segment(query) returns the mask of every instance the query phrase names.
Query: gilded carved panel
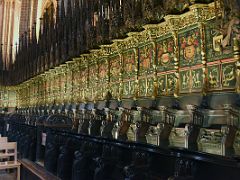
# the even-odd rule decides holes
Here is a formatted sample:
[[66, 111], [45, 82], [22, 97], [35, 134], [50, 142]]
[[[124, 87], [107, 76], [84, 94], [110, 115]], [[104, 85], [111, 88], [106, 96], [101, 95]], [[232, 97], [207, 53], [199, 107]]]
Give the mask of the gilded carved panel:
[[110, 74], [110, 84], [109, 89], [111, 93], [113, 99], [117, 99], [119, 98], [121, 93], [120, 84], [122, 77], [121, 75], [122, 71], [122, 67], [121, 56], [117, 55], [114, 55], [109, 58]]
[[[62, 89], [62, 79], [64, 76], [64, 75], [60, 70], [60, 68], [59, 68], [55, 76], [54, 80], [57, 87], [57, 94], [56, 101], [57, 103], [61, 103], [62, 99], [62, 92], [63, 94]], [[43, 84], [43, 80], [40, 85], [42, 86]]]
[[123, 55], [123, 79], [128, 78], [135, 75], [135, 69], [137, 69], [137, 65], [135, 57], [136, 57], [136, 53], [133, 49], [129, 49], [128, 51], [123, 52], [122, 57]]
[[153, 43], [149, 43], [143, 45], [138, 48], [138, 56], [139, 64], [138, 79], [139, 77], [138, 84], [138, 96], [141, 97], [149, 97], [153, 96], [154, 86], [154, 82], [153, 77], [155, 74], [154, 66], [155, 64], [155, 47]]
[[122, 97], [125, 98], [131, 98], [135, 97], [135, 81], [134, 79], [131, 79], [123, 81], [123, 92]]
[[139, 87], [139, 95], [140, 97], [144, 97], [146, 95], [147, 85], [147, 79], [143, 78], [144, 79], [139, 79], [138, 83]]
[[87, 101], [92, 101], [92, 89], [88, 88], [85, 88], [84, 91], [85, 95], [85, 99], [89, 100]]
[[158, 72], [162, 71], [171, 70], [174, 68], [174, 40], [172, 36], [171, 35], [167, 35], [167, 36], [162, 37], [157, 40], [156, 43], [156, 52], [157, 60], [156, 64], [157, 66]]
[[166, 90], [167, 86], [166, 81], [166, 75], [160, 75], [159, 74], [157, 83], [158, 87], [157, 85], [158, 89], [158, 96], [165, 95], [166, 95]]
[[167, 74], [158, 74], [157, 81], [158, 96], [167, 95], [165, 96], [173, 95], [174, 93], [174, 92], [176, 85], [176, 79], [174, 73], [170, 72]]
[[221, 30], [220, 29], [216, 27], [216, 20], [214, 19], [212, 20], [207, 21], [205, 31], [206, 35], [206, 53], [208, 61], [208, 62], [217, 60], [222, 59], [230, 58], [233, 57], [233, 44], [232, 40], [230, 41], [226, 44], [223, 40], [224, 37]]
[[212, 64], [214, 65], [209, 65], [208, 68], [208, 86], [209, 90], [219, 90], [221, 89], [220, 74], [220, 64]]
[[190, 88], [190, 71], [188, 70], [182, 70], [184, 71], [180, 71], [180, 84], [179, 82], [180, 86], [180, 92], [188, 92]]
[[231, 62], [225, 61], [225, 62], [223, 61], [222, 63], [218, 61], [217, 63], [208, 65], [208, 78], [209, 90], [227, 90], [234, 89], [236, 85], [235, 67], [235, 63], [230, 61]]
[[[16, 103], [17, 98], [16, 93], [14, 90], [6, 89], [0, 89], [0, 104], [1, 108], [8, 107], [16, 107], [17, 104]], [[29, 107], [29, 104], [28, 105]]]
[[154, 78], [152, 77], [147, 77], [149, 78], [145, 78], [139, 79], [138, 84], [139, 90], [139, 94], [137, 94], [141, 97], [152, 97], [154, 94], [153, 95], [154, 91]]
[[155, 90], [154, 83], [154, 77], [149, 77], [147, 80], [146, 92], [146, 96], [149, 96], [150, 97], [154, 95], [154, 88]]
[[89, 86], [95, 86], [95, 83], [97, 83], [98, 77], [98, 69], [99, 71], [98, 64], [96, 63], [92, 63], [94, 64], [90, 64], [89, 67]]
[[78, 91], [79, 101], [82, 101], [83, 97], [83, 84], [82, 73], [83, 75], [82, 69], [79, 69], [78, 74], [77, 72], [76, 77], [78, 84], [78, 89], [79, 93]]
[[65, 92], [66, 94], [65, 83], [65, 79], [64, 81], [65, 77], [62, 73], [61, 75], [61, 79], [60, 80], [61, 83], [60, 90], [61, 88], [60, 95], [63, 100], [64, 97]]
[[194, 69], [191, 71], [192, 79], [191, 87], [192, 91], [199, 91], [199, 93], [202, 89], [203, 85], [203, 72], [202, 68], [196, 68], [198, 69]]
[[223, 89], [231, 89], [235, 88], [236, 84], [235, 68], [235, 63], [231, 62], [233, 63], [223, 63], [222, 66], [222, 85]]
[[[51, 83], [51, 96], [53, 97], [51, 97], [54, 102], [56, 99], [56, 90], [55, 92], [56, 86], [56, 81], [54, 73], [52, 76]], [[35, 93], [36, 93], [35, 89], [34, 92]]]
[[201, 64], [201, 42], [200, 31], [198, 27], [194, 26], [190, 27], [188, 27], [180, 31], [179, 34], [178, 41], [179, 45], [179, 49], [180, 53], [179, 52], [180, 67], [192, 66], [194, 65]]
[[72, 71], [68, 71], [68, 72], [66, 76], [66, 92], [67, 90], [66, 96], [67, 100], [70, 100], [72, 96], [72, 81], [73, 83], [72, 75]]
[[89, 63], [89, 92], [86, 92], [89, 94], [88, 97], [90, 100], [94, 100], [96, 99], [98, 95], [98, 91], [97, 91], [99, 83], [98, 82], [99, 69], [97, 61], [93, 60], [91, 60], [93, 61]]
[[43, 93], [44, 88], [44, 84], [42, 80], [39, 82], [39, 94], [40, 98], [39, 99], [39, 103], [41, 103], [44, 97], [43, 98], [44, 94], [44, 91]]
[[167, 78], [166, 81], [167, 86], [165, 87], [167, 87], [166, 90], [167, 95], [173, 95], [174, 93], [175, 88], [176, 84], [176, 79], [174, 73], [170, 74], [167, 74], [166, 77]]
[[99, 61], [99, 81], [100, 83], [104, 83], [108, 82], [109, 76], [109, 63], [107, 58], [105, 58], [100, 60]]
[[203, 84], [203, 78], [202, 74], [203, 74], [202, 68], [196, 67], [192, 68], [189, 68], [181, 70], [180, 71], [180, 76], [180, 93], [186, 93], [197, 92], [201, 92]]
[[75, 96], [74, 101], [77, 102], [75, 101], [79, 100], [79, 77], [78, 76], [79, 72], [76, 70], [74, 71], [73, 72], [73, 93]]
[[104, 97], [106, 93], [108, 90], [109, 74], [109, 62], [107, 58], [104, 58], [99, 60], [99, 84], [97, 96], [98, 99], [104, 99]]
[[119, 82], [117, 83], [111, 83], [110, 86], [110, 91], [112, 95], [113, 100], [114, 99], [118, 99], [121, 95], [121, 91], [120, 84]]
[[138, 52], [139, 50], [139, 74], [140, 76], [143, 75], [151, 74], [153, 70], [154, 60], [155, 54], [154, 45], [152, 43], [139, 47]]
[[120, 80], [121, 78], [122, 67], [121, 58], [119, 55], [115, 55], [115, 56], [109, 58], [110, 72], [110, 82], [115, 82]]
[[88, 86], [88, 68], [86, 67], [82, 67], [80, 70], [79, 76], [80, 92], [80, 97], [82, 100], [86, 98], [87, 97], [85, 93], [86, 90]]
[[124, 98], [130, 98], [135, 97], [135, 79], [137, 71], [137, 64], [136, 53], [135, 49], [129, 49], [128, 51], [124, 51], [122, 54], [122, 81], [123, 81], [121, 89], [122, 92], [119, 92], [123, 99]]

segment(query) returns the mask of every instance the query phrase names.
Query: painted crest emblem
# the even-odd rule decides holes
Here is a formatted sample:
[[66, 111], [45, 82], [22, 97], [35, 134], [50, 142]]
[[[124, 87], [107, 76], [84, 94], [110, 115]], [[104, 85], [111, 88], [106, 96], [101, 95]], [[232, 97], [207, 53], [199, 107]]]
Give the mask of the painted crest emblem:
[[174, 47], [174, 43], [172, 39], [173, 38], [169, 38], [169, 39], [162, 41], [158, 46], [158, 57], [162, 65], [168, 65], [173, 58]]
[[168, 64], [170, 61], [170, 57], [169, 53], [165, 53], [161, 55], [163, 56], [161, 58], [162, 64]]
[[199, 45], [199, 32], [197, 31], [193, 31], [193, 32], [182, 37], [180, 42], [182, 51], [184, 53], [182, 53], [185, 60], [189, 62], [193, 61], [195, 56], [197, 53], [197, 49]]
[[194, 45], [189, 45], [191, 46], [186, 46], [184, 50], [184, 57], [185, 59], [190, 61], [191, 60], [194, 58], [195, 53], [195, 49]]

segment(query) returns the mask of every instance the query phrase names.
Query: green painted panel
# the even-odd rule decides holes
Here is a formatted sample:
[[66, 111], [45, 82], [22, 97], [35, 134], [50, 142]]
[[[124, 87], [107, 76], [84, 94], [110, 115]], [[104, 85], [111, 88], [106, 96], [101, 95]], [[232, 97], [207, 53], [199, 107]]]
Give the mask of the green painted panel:
[[203, 72], [202, 68], [198, 68], [200, 69], [195, 69], [191, 71], [191, 77], [192, 75], [191, 79], [192, 79], [191, 87], [193, 91], [201, 91], [203, 87]]
[[120, 83], [114, 83], [110, 85], [110, 89], [113, 99], [117, 99], [119, 97], [120, 93], [120, 89], [119, 86], [120, 88]]
[[131, 98], [135, 96], [135, 80], [131, 80], [123, 82], [123, 98]]
[[147, 87], [145, 86], [147, 86], [146, 82], [147, 84], [147, 79], [143, 78], [145, 79], [141, 79], [138, 81], [139, 87], [139, 96], [142, 97], [146, 96], [146, 91]]
[[130, 91], [129, 95], [133, 97], [135, 96], [135, 83], [136, 85], [135, 80], [131, 80], [130, 83]]
[[157, 63], [156, 61], [158, 72], [162, 72], [168, 70], [173, 70], [174, 68], [174, 41], [173, 37], [170, 36], [170, 37], [161, 38], [157, 40], [156, 45]]
[[235, 68], [235, 63], [224, 63], [226, 64], [222, 64], [222, 87], [225, 88], [235, 88], [236, 83]]
[[220, 66], [219, 64], [217, 65], [208, 66], [208, 84], [209, 90], [216, 90], [221, 88], [220, 85]]
[[200, 31], [198, 27], [195, 27], [193, 26], [180, 31], [179, 34], [178, 43], [179, 41], [179, 51], [180, 67], [192, 66], [194, 65], [201, 64], [201, 46]]
[[201, 92], [203, 87], [203, 73], [202, 68], [196, 68], [198, 69], [193, 69], [181, 70], [180, 73], [180, 93], [186, 93], [197, 92]]
[[216, 60], [229, 58], [233, 57], [233, 45], [232, 39], [227, 46], [223, 48], [222, 43], [223, 36], [220, 34], [222, 33], [219, 29], [219, 27], [216, 27], [216, 20], [214, 19], [209, 21], [206, 24], [205, 32], [206, 42], [206, 51], [208, 62], [214, 61]]
[[175, 76], [172, 72], [172, 74], [167, 74], [167, 95], [173, 95], [174, 93], [175, 87], [176, 85]]
[[128, 80], [127, 82], [123, 82], [123, 98], [125, 98], [129, 97], [130, 88]]
[[184, 71], [180, 71], [180, 92], [188, 92], [190, 88], [190, 77], [191, 79], [190, 74], [190, 70], [186, 70]]
[[85, 91], [85, 98], [89, 99], [87, 100], [92, 100], [92, 90], [88, 88], [86, 88]]
[[111, 57], [109, 60], [110, 70], [110, 81], [113, 82], [117, 81], [121, 78], [120, 75], [121, 71], [122, 73], [121, 60], [120, 56], [113, 56], [115, 57]]
[[152, 77], [150, 78], [148, 78], [147, 81], [147, 88], [145, 89], [147, 89], [146, 93], [148, 97], [153, 96], [154, 90], [154, 78]]
[[140, 47], [139, 48], [139, 74], [140, 76], [146, 74], [151, 74], [153, 70], [154, 60], [154, 53], [155, 53], [154, 49], [153, 44], [147, 44], [147, 45]]
[[158, 77], [157, 83], [158, 89], [158, 96], [165, 95], [166, 93], [166, 88], [167, 86], [166, 81], [167, 83], [166, 79], [166, 75], [161, 75], [159, 76]]
[[132, 50], [127, 51], [123, 53], [123, 79], [125, 79], [135, 75], [135, 70], [137, 67], [136, 61], [135, 57], [136, 55], [134, 51], [135, 50], [130, 49]]
[[139, 85], [139, 96], [142, 97], [151, 97], [153, 95], [154, 89], [154, 78], [152, 77], [148, 78], [146, 78], [140, 79], [138, 83]]
[[94, 86], [97, 82], [98, 78], [99, 71], [98, 73], [99, 68], [97, 63], [93, 63], [95, 64], [91, 64], [91, 66], [89, 66], [89, 82], [90, 86]]
[[104, 59], [100, 61], [99, 64], [99, 82], [102, 83], [108, 82], [109, 78], [109, 64], [107, 59]]

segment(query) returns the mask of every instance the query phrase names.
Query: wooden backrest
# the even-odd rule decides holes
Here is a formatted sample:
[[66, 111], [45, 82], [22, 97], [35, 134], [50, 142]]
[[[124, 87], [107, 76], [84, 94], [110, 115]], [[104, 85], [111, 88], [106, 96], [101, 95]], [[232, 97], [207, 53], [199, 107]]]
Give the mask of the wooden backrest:
[[8, 142], [8, 138], [6, 137], [0, 137], [0, 143], [4, 143]]
[[[14, 157], [14, 161], [17, 161], [17, 143], [15, 142], [7, 142], [5, 143], [1, 143], [0, 146], [0, 151], [4, 151], [7, 152], [11, 151], [11, 155], [8, 156], [13, 156]], [[12, 155], [13, 154], [15, 155]]]

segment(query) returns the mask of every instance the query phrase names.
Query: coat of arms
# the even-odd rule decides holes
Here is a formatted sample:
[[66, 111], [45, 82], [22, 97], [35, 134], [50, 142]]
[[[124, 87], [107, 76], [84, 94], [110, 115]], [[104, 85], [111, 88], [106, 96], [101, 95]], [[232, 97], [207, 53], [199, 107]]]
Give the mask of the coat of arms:
[[198, 36], [199, 38], [199, 32], [197, 31], [193, 32], [195, 33], [190, 34], [187, 36], [182, 37], [181, 42], [181, 48], [183, 52], [184, 59], [190, 62], [193, 61], [196, 53], [196, 49], [199, 45], [199, 41]]
[[173, 59], [174, 47], [174, 43], [172, 38], [171, 38], [167, 40], [165, 40], [160, 44], [158, 44], [158, 58], [160, 61], [161, 65], [168, 65], [171, 61]]

